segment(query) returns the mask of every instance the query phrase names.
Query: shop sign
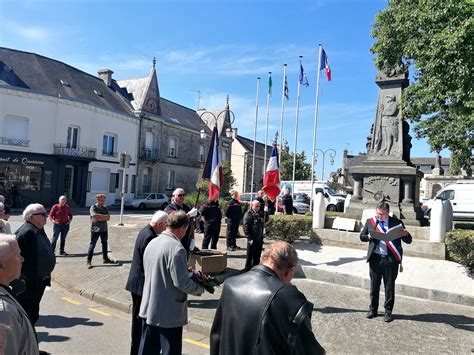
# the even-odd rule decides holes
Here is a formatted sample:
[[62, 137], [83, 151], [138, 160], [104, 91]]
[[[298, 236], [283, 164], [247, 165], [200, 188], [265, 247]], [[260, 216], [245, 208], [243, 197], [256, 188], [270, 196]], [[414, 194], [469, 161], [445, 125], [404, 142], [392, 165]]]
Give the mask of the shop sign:
[[36, 160], [23, 156], [0, 156], [0, 163], [17, 164], [27, 166], [44, 166], [45, 162], [41, 160]]

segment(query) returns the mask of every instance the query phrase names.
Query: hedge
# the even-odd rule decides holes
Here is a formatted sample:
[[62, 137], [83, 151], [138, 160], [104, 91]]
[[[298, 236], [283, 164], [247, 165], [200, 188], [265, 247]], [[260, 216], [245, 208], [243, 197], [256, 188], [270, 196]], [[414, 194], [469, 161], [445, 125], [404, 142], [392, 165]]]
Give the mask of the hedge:
[[448, 259], [454, 261], [463, 265], [467, 268], [469, 274], [474, 274], [474, 230], [465, 230], [459, 229], [451, 231], [446, 234], [445, 242], [447, 250]]
[[286, 241], [292, 243], [296, 240], [303, 236], [309, 235], [311, 231], [312, 225], [312, 217], [303, 215], [286, 215], [280, 214], [278, 215], [273, 215], [270, 219], [266, 226], [266, 233], [268, 237], [272, 238]]

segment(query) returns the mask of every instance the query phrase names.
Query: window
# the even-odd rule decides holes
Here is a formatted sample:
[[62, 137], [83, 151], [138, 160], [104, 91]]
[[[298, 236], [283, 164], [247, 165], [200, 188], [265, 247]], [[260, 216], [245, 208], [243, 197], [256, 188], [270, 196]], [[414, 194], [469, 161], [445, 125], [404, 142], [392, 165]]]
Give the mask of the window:
[[0, 166], [0, 187], [7, 190], [14, 186], [19, 190], [24, 190], [41, 191], [41, 186], [42, 168], [35, 166], [27, 166], [12, 164], [9, 164]]
[[171, 138], [169, 139], [169, 143], [168, 156], [171, 157], [176, 157], [177, 155], [177, 142], [176, 138]]
[[96, 169], [92, 170], [91, 181], [91, 191], [96, 192], [103, 192], [108, 191], [109, 183], [109, 171], [107, 170]]
[[222, 149], [222, 159], [220, 160], [228, 160], [228, 153], [227, 149]]
[[167, 187], [165, 188], [170, 189], [174, 189], [175, 181], [175, 172], [173, 171], [168, 171]]
[[110, 174], [109, 183], [109, 191], [110, 193], [114, 193], [118, 187], [118, 182], [119, 184], [118, 178], [118, 174], [114, 173], [112, 173]]
[[453, 190], [444, 190], [439, 196], [440, 199], [443, 200], [453, 200], [455, 196], [455, 191]]
[[151, 191], [150, 190], [150, 182], [151, 178], [149, 173], [149, 169], [148, 168], [144, 168], [146, 169], [143, 169], [143, 178], [142, 191], [143, 193]]
[[132, 175], [131, 185], [130, 187], [130, 191], [131, 193], [135, 193], [136, 191], [136, 175]]
[[79, 145], [79, 127], [74, 126], [70, 126], [69, 128], [68, 126], [67, 139], [67, 148], [77, 149]]
[[199, 162], [204, 162], [205, 156], [205, 149], [204, 145], [200, 145], [199, 148]]
[[145, 135], [145, 149], [153, 149], [154, 147], [154, 136], [153, 132], [147, 131]]
[[103, 139], [103, 145], [102, 154], [108, 156], [115, 156], [118, 154], [115, 152], [116, 144], [116, 136], [109, 134], [104, 134]]
[[3, 132], [3, 137], [1, 137], [1, 144], [29, 147], [28, 132], [28, 119], [24, 118], [16, 117], [12, 117], [6, 116], [4, 122]]
[[90, 192], [91, 190], [91, 183], [92, 173], [90, 172], [88, 172], [87, 183], [87, 192]]

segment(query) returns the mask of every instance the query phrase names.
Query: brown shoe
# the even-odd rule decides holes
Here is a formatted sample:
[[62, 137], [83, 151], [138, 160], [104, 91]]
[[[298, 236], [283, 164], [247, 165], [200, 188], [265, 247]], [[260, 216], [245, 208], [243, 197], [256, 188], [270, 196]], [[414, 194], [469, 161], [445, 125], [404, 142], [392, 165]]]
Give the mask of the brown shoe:
[[88, 260], [87, 263], [87, 267], [88, 269], [92, 269], [93, 266], [92, 265], [90, 260]]

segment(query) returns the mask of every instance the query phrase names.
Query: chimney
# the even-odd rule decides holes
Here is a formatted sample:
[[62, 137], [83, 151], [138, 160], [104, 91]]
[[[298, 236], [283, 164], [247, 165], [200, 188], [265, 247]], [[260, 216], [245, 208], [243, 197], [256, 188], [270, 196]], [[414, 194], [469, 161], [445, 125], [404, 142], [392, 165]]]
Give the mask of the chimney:
[[232, 128], [232, 138], [235, 139], [237, 138], [237, 130], [238, 132], [237, 128]]
[[100, 77], [108, 87], [110, 87], [112, 83], [112, 74], [114, 73], [112, 70], [108, 69], [102, 69], [98, 71], [99, 78]]

